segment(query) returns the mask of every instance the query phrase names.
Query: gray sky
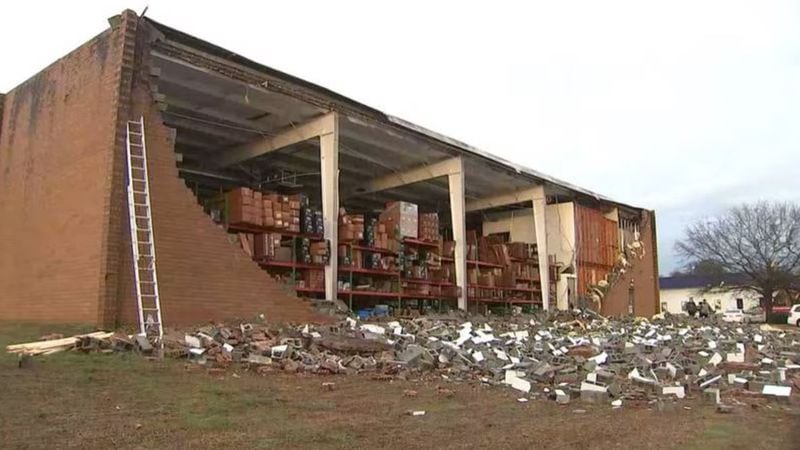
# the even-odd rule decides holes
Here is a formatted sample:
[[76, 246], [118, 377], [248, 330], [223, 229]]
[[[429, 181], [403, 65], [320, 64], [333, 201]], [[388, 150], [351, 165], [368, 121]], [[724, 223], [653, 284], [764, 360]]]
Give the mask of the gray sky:
[[461, 140], [511, 160], [623, 201], [657, 211], [661, 271], [666, 274], [678, 264], [671, 247], [686, 223], [742, 201], [773, 199], [800, 201], [800, 2], [784, 1], [490, 2], [452, 1], [354, 2], [120, 1], [44, 2], [30, 1], [2, 3], [0, 92], [4, 93], [107, 27], [106, 18], [130, 7], [140, 13], [148, 3], [150, 17], [262, 63], [322, 85], [354, 99]]

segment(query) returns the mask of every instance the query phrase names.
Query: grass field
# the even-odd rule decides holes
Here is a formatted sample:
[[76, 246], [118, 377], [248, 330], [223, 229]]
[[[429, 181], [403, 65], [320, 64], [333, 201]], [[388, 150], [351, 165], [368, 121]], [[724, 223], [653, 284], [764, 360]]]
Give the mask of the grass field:
[[[797, 407], [770, 403], [757, 407], [738, 407], [733, 414], [723, 415], [698, 400], [661, 413], [646, 406], [627, 405], [616, 411], [605, 405], [592, 406], [576, 402], [563, 407], [542, 399], [519, 404], [512, 390], [466, 383], [459, 384], [436, 381], [377, 381], [368, 375], [338, 376], [289, 375], [278, 371], [260, 375], [231, 369], [221, 375], [209, 375], [204, 368], [178, 360], [150, 361], [135, 354], [93, 354], [63, 353], [37, 358], [32, 367], [18, 369], [16, 356], [4, 354], [0, 358], [0, 448], [465, 448], [585, 448], [800, 449], [800, 415]], [[84, 327], [0, 324], [0, 344], [26, 342], [52, 332], [71, 333], [89, 330]], [[405, 413], [410, 410], [425, 410], [427, 415], [413, 418]], [[439, 386], [455, 391], [450, 397], [439, 392]], [[322, 382], [335, 382], [333, 391], [322, 387]], [[403, 394], [407, 390], [417, 391], [416, 397]]]

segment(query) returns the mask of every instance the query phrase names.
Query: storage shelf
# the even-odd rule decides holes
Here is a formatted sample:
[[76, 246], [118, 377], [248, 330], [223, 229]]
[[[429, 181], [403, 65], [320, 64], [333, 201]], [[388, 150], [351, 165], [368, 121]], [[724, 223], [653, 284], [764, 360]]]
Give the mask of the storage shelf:
[[355, 290], [341, 290], [337, 292], [340, 295], [366, 296], [381, 297], [389, 297], [400, 298], [404, 294], [397, 292], [385, 292], [377, 291]]
[[426, 247], [435, 248], [439, 248], [439, 241], [424, 241], [419, 239], [409, 238], [404, 238], [403, 243], [410, 245]]
[[403, 298], [416, 299], [429, 299], [433, 300], [448, 299], [454, 298], [456, 297], [451, 297], [440, 295], [423, 294], [409, 293], [403, 293], [402, 296]]
[[266, 233], [278, 234], [286, 236], [305, 238], [313, 240], [325, 240], [322, 235], [297, 232], [290, 231], [285, 229], [278, 229], [270, 227], [261, 226], [250, 224], [236, 223], [238, 224], [227, 224], [227, 228], [228, 232]]
[[312, 269], [323, 270], [325, 266], [320, 264], [310, 264], [294, 262], [286, 261], [259, 260], [257, 263], [263, 267], [279, 267], [284, 268], [307, 269]]
[[305, 287], [301, 288], [299, 287], [294, 290], [298, 293], [320, 293], [320, 294], [325, 292], [325, 290], [321, 288], [309, 288]]
[[509, 257], [509, 258], [512, 262], [516, 262], [529, 264], [534, 265], [538, 265], [538, 259], [534, 258], [527, 258]]
[[475, 260], [467, 260], [467, 266], [472, 265], [482, 267], [498, 268], [502, 268], [505, 266], [498, 264], [491, 263]]
[[339, 243], [341, 244], [350, 246], [353, 250], [357, 250], [369, 252], [385, 254], [392, 255], [398, 254], [394, 251], [387, 249], [357, 245], [350, 244], [346, 243]]
[[439, 281], [431, 280], [416, 278], [401, 278], [401, 283], [402, 281], [415, 284], [423, 284], [443, 286], [453, 286], [454, 283], [446, 281]]
[[376, 275], [393, 276], [399, 276], [401, 272], [397, 271], [390, 271], [378, 269], [372, 269], [362, 268], [350, 266], [339, 266], [339, 272], [351, 273], [356, 273]]
[[470, 297], [467, 301], [486, 303], [491, 303], [514, 304], [541, 304], [541, 301], [537, 300], [530, 300], [509, 298], [505, 299], [499, 298], [474, 298]]

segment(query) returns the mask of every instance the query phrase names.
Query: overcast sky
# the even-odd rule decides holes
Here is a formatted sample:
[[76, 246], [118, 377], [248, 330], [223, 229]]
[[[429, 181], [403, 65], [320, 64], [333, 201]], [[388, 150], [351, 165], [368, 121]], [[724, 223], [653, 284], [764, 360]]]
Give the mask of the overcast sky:
[[443, 133], [503, 157], [630, 204], [657, 210], [660, 269], [665, 274], [678, 265], [672, 246], [687, 222], [719, 211], [732, 204], [760, 199], [800, 200], [800, 2], [777, 1], [483, 2], [488, 6], [462, 1], [347, 2], [130, 1], [44, 2], [30, 0], [1, 3], [0, 49], [3, 63], [0, 72], [0, 91], [4, 93], [107, 27], [106, 18], [129, 8], [139, 12], [149, 4], [148, 16], [257, 61], [324, 86], [366, 104]]

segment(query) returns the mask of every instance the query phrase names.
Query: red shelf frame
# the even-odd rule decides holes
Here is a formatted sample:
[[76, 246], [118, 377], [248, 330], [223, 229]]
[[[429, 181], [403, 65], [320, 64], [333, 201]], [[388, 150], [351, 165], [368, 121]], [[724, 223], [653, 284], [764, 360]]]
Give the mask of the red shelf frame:
[[377, 291], [355, 290], [341, 290], [337, 292], [340, 295], [364, 296], [381, 297], [385, 297], [400, 298], [404, 295], [399, 292], [385, 292]]
[[324, 289], [320, 288], [316, 288], [298, 287], [294, 290], [298, 293], [324, 293]]
[[485, 262], [477, 260], [467, 260], [467, 266], [472, 265], [481, 267], [499, 268], [503, 268], [504, 266], [500, 264], [497, 264]]
[[387, 249], [359, 245], [344, 243], [339, 244], [342, 245], [348, 245], [354, 250], [364, 251], [369, 252], [385, 254], [390, 255], [397, 255], [397, 252]]
[[311, 264], [301, 263], [286, 261], [281, 261], [263, 260], [263, 259], [256, 262], [263, 267], [279, 267], [286, 268], [305, 269], [309, 269], [324, 270], [325, 266], [320, 264]]
[[404, 238], [403, 242], [406, 244], [411, 245], [427, 247], [434, 248], [439, 248], [440, 245], [438, 241], [424, 241], [419, 239], [411, 238]]
[[362, 268], [350, 266], [339, 266], [339, 272], [351, 273], [350, 272], [354, 273], [369, 274], [373, 275], [396, 276], [400, 276], [400, 271], [390, 271], [378, 269], [372, 269]]
[[439, 281], [431, 280], [416, 278], [401, 278], [401, 282], [405, 281], [406, 282], [414, 284], [425, 284], [443, 286], [453, 286], [455, 283], [444, 281]]
[[313, 240], [325, 240], [322, 235], [302, 233], [300, 232], [294, 232], [284, 229], [277, 229], [270, 227], [261, 226], [249, 224], [227, 224], [227, 228], [228, 232], [243, 232], [266, 233], [278, 234], [288, 236], [306, 238]]

